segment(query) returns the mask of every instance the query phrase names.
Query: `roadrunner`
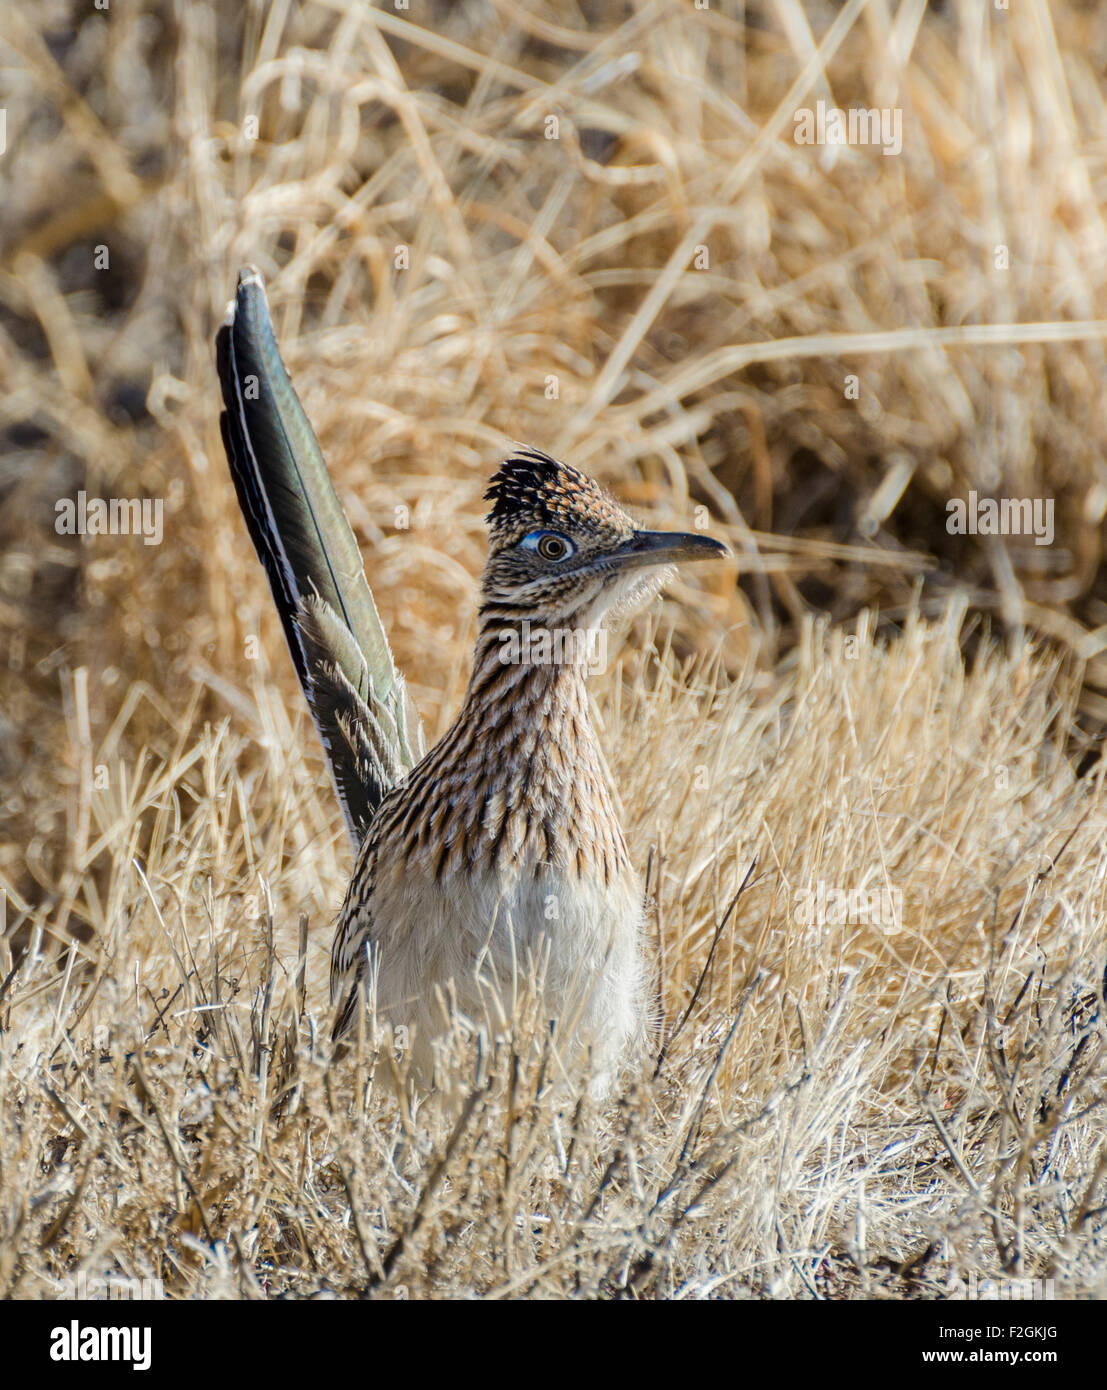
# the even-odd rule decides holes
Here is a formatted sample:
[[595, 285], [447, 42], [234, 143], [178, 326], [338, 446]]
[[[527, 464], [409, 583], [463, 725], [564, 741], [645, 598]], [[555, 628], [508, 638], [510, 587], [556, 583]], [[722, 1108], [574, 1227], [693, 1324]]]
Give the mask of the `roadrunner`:
[[590, 1055], [594, 1091], [608, 1089], [621, 1061], [645, 1029], [642, 893], [613, 805], [608, 770], [590, 720], [585, 682], [605, 620], [652, 597], [673, 562], [725, 556], [727, 547], [703, 535], [645, 531], [581, 471], [524, 447], [500, 465], [488, 488], [490, 538], [472, 672], [460, 712], [442, 740], [427, 753], [422, 728], [396, 667], [364, 573], [359, 551], [309, 424], [279, 355], [261, 278], [248, 267], [216, 339], [224, 445], [243, 515], [271, 586], [299, 678], [316, 724], [358, 857], [337, 924], [330, 968], [336, 1039], [350, 1030], [363, 1000], [372, 1000], [379, 1021], [407, 1032], [416, 1077], [431, 1083], [434, 1040], [452, 1015], [476, 1027], [487, 1018], [490, 986], [509, 996], [520, 972], [540, 976], [543, 1003]]

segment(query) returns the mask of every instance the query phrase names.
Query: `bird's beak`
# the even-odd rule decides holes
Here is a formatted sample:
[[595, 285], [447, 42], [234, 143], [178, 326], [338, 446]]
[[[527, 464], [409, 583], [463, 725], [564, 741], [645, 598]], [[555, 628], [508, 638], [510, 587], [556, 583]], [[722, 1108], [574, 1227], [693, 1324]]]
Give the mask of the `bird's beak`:
[[614, 553], [614, 558], [621, 569], [661, 566], [685, 562], [729, 557], [732, 553], [727, 546], [703, 534], [690, 533], [638, 531]]

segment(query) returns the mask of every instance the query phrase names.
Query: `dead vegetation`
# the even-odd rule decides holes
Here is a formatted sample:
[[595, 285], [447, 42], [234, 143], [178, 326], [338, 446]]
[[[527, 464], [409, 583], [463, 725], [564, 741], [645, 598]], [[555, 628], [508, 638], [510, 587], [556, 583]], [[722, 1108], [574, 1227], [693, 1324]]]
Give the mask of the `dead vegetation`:
[[[749, 5], [746, 21], [665, 1], [605, 13], [503, 0], [406, 15], [339, 2], [236, 7], [148, 3], [97, 11], [61, 3], [3, 7], [5, 138], [0, 226], [0, 575], [3, 942], [0, 946], [0, 1293], [40, 1298], [77, 1273], [160, 1279], [168, 1296], [944, 1297], [970, 1277], [1052, 1279], [1058, 1296], [1103, 1295], [1105, 801], [1099, 768], [1078, 778], [1075, 755], [1102, 719], [1104, 449], [1102, 139], [1107, 20], [1094, 5], [1013, 6]], [[378, 1094], [390, 1061], [371, 1046], [335, 1064], [326, 1045], [325, 960], [349, 861], [332, 797], [222, 461], [210, 340], [239, 263], [266, 272], [283, 348], [361, 538], [373, 587], [432, 735], [451, 714], [466, 673], [486, 476], [511, 438], [569, 456], [664, 525], [704, 507], [740, 554], [740, 573], [674, 586], [657, 635], [640, 626], [594, 693], [635, 859], [648, 873], [661, 1024], [655, 1053], [608, 1110], [565, 1102], [556, 1047], [519, 1006], [511, 1041], [453, 1040], [460, 1095], [404, 1110]], [[795, 145], [792, 114], [819, 101], [902, 109], [903, 153]], [[949, 535], [945, 502], [968, 493], [1056, 499], [1054, 542]], [[163, 500], [165, 538], [58, 536], [54, 506], [77, 493]], [[819, 886], [855, 895], [849, 915], [808, 910]], [[856, 895], [895, 894], [892, 919], [865, 920]]]

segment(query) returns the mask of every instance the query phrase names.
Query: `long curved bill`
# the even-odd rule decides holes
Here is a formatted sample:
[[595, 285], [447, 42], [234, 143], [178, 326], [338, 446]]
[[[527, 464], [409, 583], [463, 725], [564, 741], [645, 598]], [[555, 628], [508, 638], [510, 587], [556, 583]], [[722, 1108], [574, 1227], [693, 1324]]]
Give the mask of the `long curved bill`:
[[622, 569], [659, 566], [729, 557], [732, 553], [726, 545], [710, 537], [697, 533], [639, 531], [614, 554], [615, 563]]

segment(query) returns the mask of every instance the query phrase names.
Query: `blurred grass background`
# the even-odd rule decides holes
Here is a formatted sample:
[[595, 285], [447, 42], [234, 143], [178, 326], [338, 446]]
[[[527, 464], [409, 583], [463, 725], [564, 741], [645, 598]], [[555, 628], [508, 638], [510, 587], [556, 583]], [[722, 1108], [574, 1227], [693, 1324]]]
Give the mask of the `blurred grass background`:
[[[9, 969], [28, 943], [81, 947], [68, 961], [127, 975], [137, 954], [170, 979], [171, 962], [128, 866], [162, 864], [172, 892], [198, 892], [214, 921], [244, 939], [243, 980], [267, 955], [235, 914], [264, 862], [286, 935], [303, 909], [312, 917], [311, 981], [320, 979], [346, 862], [338, 816], [223, 461], [211, 340], [243, 262], [266, 275], [282, 349], [362, 544], [371, 584], [432, 738], [444, 728], [465, 683], [484, 540], [482, 490], [512, 439], [577, 462], [658, 525], [689, 523], [701, 506], [736, 549], [737, 567], [680, 577], [660, 616], [677, 661], [709, 652], [749, 703], [695, 716], [650, 663], [647, 622], [630, 633], [623, 669], [602, 687], [601, 712], [639, 864], [652, 846], [669, 904], [656, 922], [672, 1009], [689, 1000], [720, 915], [764, 826], [778, 858], [839, 883], [876, 847], [838, 843], [810, 789], [844, 807], [856, 759], [912, 806], [928, 774], [948, 779], [918, 823], [949, 829], [950, 776], [978, 751], [989, 783], [958, 802], [958, 860], [994, 887], [988, 855], [1007, 852], [1010, 873], [1078, 829], [1089, 856], [1097, 842], [1071, 771], [1092, 768], [1107, 710], [1107, 590], [1099, 561], [1107, 492], [1105, 425], [1107, 15], [1097, 3], [754, 3], [413, 2], [406, 11], [343, 0], [81, 4], [0, 0], [0, 105], [7, 113], [0, 167], [0, 817]], [[935, 942], [893, 968], [875, 949], [887, 1009], [941, 987], [963, 899], [932, 864], [906, 884]], [[794, 111], [821, 101], [901, 110], [903, 152], [795, 144]], [[949, 534], [945, 504], [967, 494], [1055, 500], [1055, 541]], [[83, 489], [91, 496], [162, 499], [165, 539], [59, 536], [55, 504]], [[774, 935], [775, 889], [739, 912], [743, 942], [704, 1002], [728, 1010], [766, 949], [789, 980], [804, 950]], [[893, 645], [894, 677], [820, 654], [819, 619]], [[763, 1039], [766, 1082], [784, 1087], [799, 1035], [779, 1018]], [[795, 751], [780, 710], [795, 695], [817, 755]], [[1099, 878], [1079, 878], [1069, 891], [1100, 910]], [[910, 1045], [903, 1053], [881, 1073], [908, 1084]], [[752, 1041], [730, 1100], [756, 1076]], [[913, 625], [915, 613], [940, 623], [932, 641]], [[849, 1054], [868, 1022], [835, 1038]], [[1001, 764], [1019, 791], [992, 783]], [[772, 756], [752, 745], [776, 730]]]

